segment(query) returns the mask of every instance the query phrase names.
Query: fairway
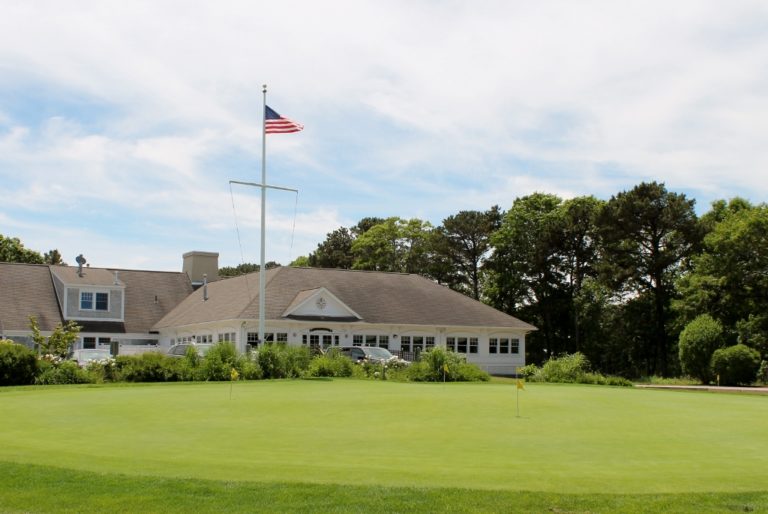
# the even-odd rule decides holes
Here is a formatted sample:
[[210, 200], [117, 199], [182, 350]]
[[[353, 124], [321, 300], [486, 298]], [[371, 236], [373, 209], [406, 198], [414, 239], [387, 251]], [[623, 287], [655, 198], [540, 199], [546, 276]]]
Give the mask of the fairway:
[[570, 385], [528, 384], [520, 394], [520, 417], [516, 417], [514, 386], [506, 384], [423, 384], [345, 380], [295, 380], [228, 383], [26, 388], [0, 389], [0, 461], [53, 466], [100, 473], [236, 481], [338, 484], [614, 494], [765, 491], [768, 474], [768, 397]]

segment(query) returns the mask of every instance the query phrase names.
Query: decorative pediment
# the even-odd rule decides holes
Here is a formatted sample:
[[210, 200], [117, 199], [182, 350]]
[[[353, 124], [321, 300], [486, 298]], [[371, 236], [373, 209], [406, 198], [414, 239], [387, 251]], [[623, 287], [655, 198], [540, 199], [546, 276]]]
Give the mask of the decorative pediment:
[[286, 318], [301, 319], [314, 319], [348, 321], [357, 321], [363, 319], [358, 314], [324, 287], [299, 292], [285, 311], [282, 316]]

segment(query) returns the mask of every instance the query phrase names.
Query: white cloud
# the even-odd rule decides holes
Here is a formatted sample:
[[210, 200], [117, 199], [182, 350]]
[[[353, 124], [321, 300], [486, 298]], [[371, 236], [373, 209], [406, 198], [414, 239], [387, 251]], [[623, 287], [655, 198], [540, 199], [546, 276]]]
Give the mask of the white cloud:
[[[220, 247], [232, 254], [233, 224], [228, 179], [259, 180], [261, 84], [269, 83], [269, 103], [280, 112], [307, 125], [304, 133], [268, 139], [269, 183], [301, 189], [294, 248], [306, 254], [330, 231], [369, 215], [422, 216], [434, 223], [463, 208], [484, 210], [496, 203], [506, 209], [518, 195], [544, 190], [565, 197], [590, 193], [604, 198], [644, 180], [664, 180], [670, 188], [696, 194], [700, 207], [713, 198], [742, 195], [761, 202], [768, 192], [763, 175], [768, 164], [767, 113], [768, 10], [762, 1], [737, 0], [726, 7], [714, 0], [628, 2], [355, 2], [349, 1], [261, 3], [226, 1], [208, 5], [183, 2], [96, 2], [92, 1], [9, 3], [0, 21], [0, 178], [10, 191], [0, 214], [23, 225], [27, 216], [56, 227], [56, 236], [81, 225], [83, 212], [105, 221], [89, 220], [87, 242], [117, 253], [114, 232], [158, 232], [157, 240], [144, 245], [136, 235], [134, 261], [161, 259], [152, 249], [165, 244], [173, 254], [193, 249], [173, 245]], [[281, 261], [292, 251], [284, 235], [293, 221], [293, 203], [279, 196], [268, 217]], [[258, 224], [258, 214], [243, 209], [241, 223], [250, 230]], [[255, 196], [239, 191], [236, 201], [258, 206]]]

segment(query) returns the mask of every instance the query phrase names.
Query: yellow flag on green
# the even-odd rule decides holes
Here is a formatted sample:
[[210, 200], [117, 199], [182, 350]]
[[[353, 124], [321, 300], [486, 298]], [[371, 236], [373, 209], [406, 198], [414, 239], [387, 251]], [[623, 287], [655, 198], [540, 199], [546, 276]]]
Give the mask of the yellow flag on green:
[[524, 384], [523, 380], [519, 379], [517, 379], [516, 386], [517, 389], [521, 389], [524, 390]]
[[238, 371], [234, 368], [232, 368], [231, 371], [231, 380], [233, 381], [237, 381], [239, 377], [239, 375]]
[[450, 372], [449, 371], [449, 368], [447, 363], [445, 363], [443, 367], [443, 371], [446, 373]]

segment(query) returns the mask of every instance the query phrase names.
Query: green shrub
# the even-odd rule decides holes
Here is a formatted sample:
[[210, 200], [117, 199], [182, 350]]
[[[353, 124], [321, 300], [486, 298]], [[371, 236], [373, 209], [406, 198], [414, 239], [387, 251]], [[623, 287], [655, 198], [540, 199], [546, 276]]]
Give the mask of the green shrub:
[[8, 340], [0, 340], [0, 386], [13, 385], [26, 385], [33, 384], [37, 370], [37, 359], [35, 353], [23, 346]]
[[630, 387], [634, 387], [633, 382], [626, 378], [617, 376], [605, 376], [605, 385], [613, 386]]
[[518, 374], [533, 382], [581, 383], [586, 384], [618, 386], [629, 387], [633, 386], [632, 382], [624, 377], [612, 376], [606, 376], [600, 373], [590, 371], [591, 366], [588, 359], [582, 354], [578, 352], [574, 354], [565, 354], [559, 357], [554, 357], [550, 359], [541, 367], [531, 364], [518, 369]]
[[313, 358], [309, 364], [308, 375], [314, 377], [351, 377], [354, 373], [355, 364], [348, 358], [342, 355], [337, 351], [331, 350], [324, 355], [320, 355]]
[[572, 354], [565, 354], [559, 357], [549, 359], [541, 368], [538, 375], [542, 381], [549, 382], [572, 383], [577, 383], [582, 380], [584, 375], [590, 371], [590, 365], [589, 361], [584, 354], [579, 352]]
[[758, 373], [758, 381], [763, 384], [768, 384], [768, 360], [762, 360]]
[[56, 363], [44, 360], [40, 360], [40, 372], [36, 378], [35, 383], [42, 385], [75, 384], [92, 383], [95, 379], [84, 369], [80, 368], [76, 362], [67, 360]]
[[233, 343], [229, 342], [220, 342], [211, 347], [210, 349], [202, 360], [199, 370], [199, 379], [206, 381], [227, 381], [231, 380], [231, 371], [235, 368], [237, 360], [237, 352]]
[[184, 378], [183, 374], [184, 364], [182, 363], [183, 359], [173, 358], [157, 352], [147, 352], [139, 355], [118, 356], [115, 361], [115, 365], [117, 369], [117, 375], [121, 380], [129, 382], [158, 382], [177, 381]]
[[261, 369], [264, 378], [274, 379], [279, 378], [297, 378], [303, 376], [308, 370], [311, 358], [309, 349], [305, 347], [294, 347], [278, 343], [269, 343], [261, 347], [258, 351], [256, 361]]
[[268, 379], [285, 378], [286, 376], [287, 361], [284, 350], [282, 351], [283, 345], [273, 344], [264, 344], [257, 352], [256, 360], [262, 370], [263, 377]]
[[645, 376], [638, 379], [638, 383], [660, 385], [692, 385], [699, 384], [699, 381], [689, 376], [675, 377], [664, 377], [653, 375], [651, 376]]
[[442, 347], [435, 347], [421, 353], [420, 360], [407, 367], [404, 374], [408, 380], [434, 382], [449, 381], [453, 382], [460, 381], [490, 381], [490, 375], [475, 365], [466, 362], [465, 356]]
[[760, 355], [758, 351], [740, 343], [726, 348], [716, 350], [712, 356], [711, 363], [711, 369], [713, 374], [719, 375], [721, 385], [750, 385], [757, 377], [758, 370], [760, 366]]
[[540, 368], [535, 364], [530, 364], [517, 369], [517, 374], [522, 377], [531, 380], [535, 380], [536, 375], [540, 374]]
[[311, 359], [311, 351], [306, 347], [285, 346], [286, 358], [288, 367], [287, 372], [287, 376], [290, 378], [298, 378], [304, 376], [308, 370]]
[[235, 368], [239, 374], [239, 378], [245, 380], [257, 380], [263, 378], [263, 373], [257, 361], [253, 359], [248, 354], [239, 356], [235, 366]]
[[691, 376], [699, 379], [702, 383], [706, 384], [710, 382], [712, 377], [710, 363], [713, 353], [723, 345], [723, 328], [719, 321], [715, 320], [708, 313], [697, 317], [686, 326], [679, 336], [679, 358], [683, 371]]
[[95, 383], [114, 382], [119, 380], [116, 364], [114, 359], [110, 358], [108, 359], [89, 361], [85, 369], [91, 377], [91, 381]]

